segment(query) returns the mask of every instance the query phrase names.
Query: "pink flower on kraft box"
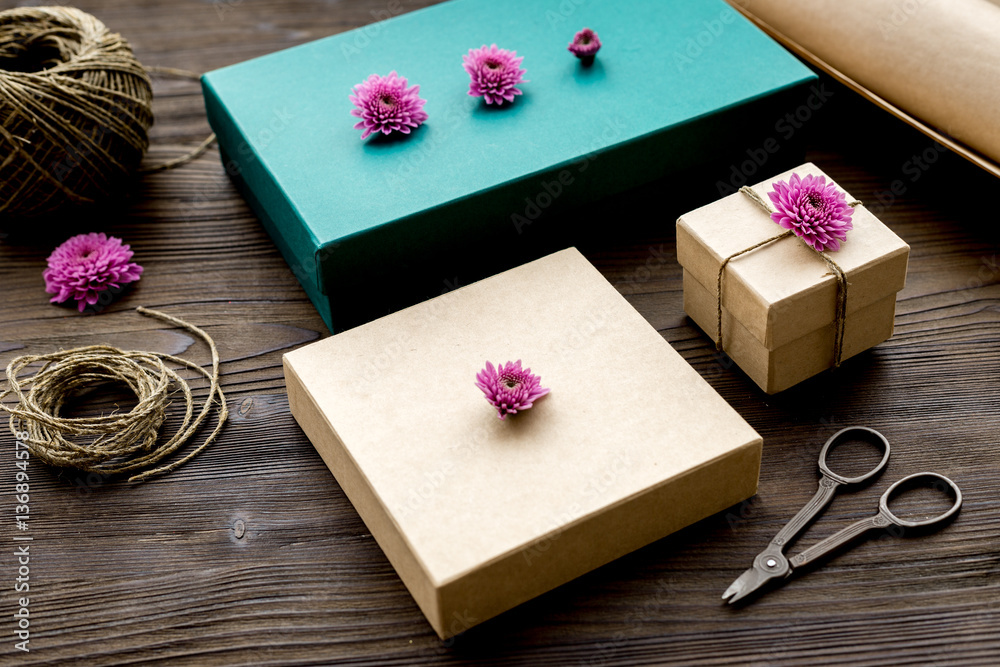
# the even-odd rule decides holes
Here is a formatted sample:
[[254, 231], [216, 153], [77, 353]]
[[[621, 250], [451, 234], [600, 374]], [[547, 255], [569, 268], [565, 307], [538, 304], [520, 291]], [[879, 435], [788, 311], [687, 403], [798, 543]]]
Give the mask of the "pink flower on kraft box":
[[101, 233], [75, 235], [55, 249], [48, 258], [48, 268], [43, 271], [47, 293], [56, 295], [49, 301], [60, 304], [72, 298], [76, 300], [79, 312], [83, 312], [86, 306], [97, 304], [101, 292], [140, 280], [144, 268], [131, 261], [133, 253], [128, 245], [122, 243], [121, 239]]
[[517, 57], [516, 52], [498, 48], [495, 43], [489, 47], [483, 46], [478, 49], [470, 49], [469, 53], [463, 57], [464, 68], [470, 77], [469, 95], [483, 97], [487, 104], [503, 105], [504, 101], [513, 102], [516, 95], [521, 95], [522, 91], [515, 86], [525, 81], [523, 76], [527, 70], [519, 69], [524, 57]]
[[521, 360], [500, 364], [497, 369], [487, 360], [485, 368], [476, 375], [476, 386], [482, 390], [487, 400], [497, 409], [499, 418], [503, 420], [508, 415], [531, 408], [535, 400], [549, 393], [550, 389], [540, 387], [540, 377], [532, 374], [530, 368], [521, 368]]
[[853, 228], [852, 220], [853, 209], [846, 199], [846, 195], [832, 183], [827, 183], [824, 176], [807, 175], [803, 178], [793, 173], [788, 182], [780, 181], [773, 184], [773, 190], [767, 194], [777, 210], [770, 217], [782, 227], [790, 230], [818, 252], [839, 250], [841, 241], [846, 240], [846, 233]]
[[418, 96], [419, 85], [408, 87], [407, 79], [399, 76], [395, 70], [385, 77], [373, 74], [360, 84], [355, 85], [349, 99], [357, 107], [349, 112], [360, 120], [353, 128], [364, 130], [360, 139], [366, 139], [370, 134], [379, 133], [386, 135], [396, 132], [407, 134], [427, 120], [428, 116], [423, 110], [426, 101]]

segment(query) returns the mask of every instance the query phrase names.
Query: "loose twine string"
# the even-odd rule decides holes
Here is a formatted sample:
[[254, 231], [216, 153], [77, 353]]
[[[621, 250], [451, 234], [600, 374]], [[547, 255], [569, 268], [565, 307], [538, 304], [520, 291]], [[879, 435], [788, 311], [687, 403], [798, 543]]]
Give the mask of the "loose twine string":
[[[129, 477], [129, 482], [139, 482], [175, 469], [197, 455], [216, 439], [228, 416], [226, 401], [219, 383], [219, 355], [213, 339], [202, 330], [184, 321], [161, 312], [139, 307], [138, 312], [185, 329], [204, 340], [212, 352], [212, 372], [192, 362], [169, 354], [155, 352], [125, 351], [106, 345], [94, 345], [42, 355], [27, 355], [16, 358], [5, 368], [9, 388], [0, 394], [0, 408], [10, 414], [9, 427], [16, 437], [28, 436], [23, 440], [33, 455], [52, 465], [108, 475], [127, 473], [152, 466], [182, 447], [207, 418], [214, 403], [218, 405], [218, 423], [202, 444], [180, 459]], [[88, 417], [67, 418], [61, 412], [79, 391], [107, 381], [123, 383], [137, 396], [139, 402], [130, 412]], [[171, 385], [178, 387], [184, 396], [185, 410], [183, 421], [174, 436], [157, 448], [159, 430], [166, 417]], [[176, 363], [198, 372], [210, 382], [209, 394], [196, 417], [192, 392], [187, 382], [164, 362]], [[43, 365], [30, 379], [18, 375], [28, 366], [38, 363]], [[2, 400], [13, 393], [19, 402], [13, 409], [2, 404]], [[94, 440], [83, 444], [73, 441], [81, 438]]]
[[[185, 164], [201, 156], [216, 141], [216, 135], [212, 133], [197, 146], [179, 157], [139, 169], [139, 173], [151, 173], [171, 169]], [[148, 73], [200, 81], [201, 75], [196, 72], [181, 69], [159, 66], [143, 66]]]
[[[113, 196], [137, 170], [148, 146], [148, 131], [153, 122], [153, 94], [148, 72], [197, 79], [196, 73], [171, 68], [145, 67], [136, 59], [127, 41], [91, 15], [71, 7], [24, 7], [0, 11], [0, 214], [27, 217], [50, 213], [68, 205], [90, 203]], [[183, 156], [141, 169], [145, 172], [161, 171], [185, 164], [205, 152], [214, 139], [214, 135]]]
[[[836, 278], [838, 286], [835, 317], [834, 356], [834, 367], [840, 367], [842, 360], [843, 344], [846, 313], [848, 282], [844, 270], [824, 251], [817, 252], [824, 260]], [[722, 316], [722, 292], [725, 269], [731, 260], [776, 241], [793, 235], [793, 230], [786, 230], [740, 251], [733, 253], [722, 260], [717, 277], [717, 324], [716, 347], [718, 351], [723, 351]], [[775, 212], [774, 207], [749, 186], [742, 186], [739, 191], [769, 215]], [[862, 203], [853, 199], [848, 205], [855, 207]]]

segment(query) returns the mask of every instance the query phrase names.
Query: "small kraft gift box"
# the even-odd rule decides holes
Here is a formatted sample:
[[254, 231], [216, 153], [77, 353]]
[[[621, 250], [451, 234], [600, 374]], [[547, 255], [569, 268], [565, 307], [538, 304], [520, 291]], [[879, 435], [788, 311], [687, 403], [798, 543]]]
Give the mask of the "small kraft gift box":
[[818, 252], [792, 233], [767, 242], [786, 231], [770, 218], [775, 209], [768, 196], [777, 182], [789, 182], [792, 175], [830, 178], [810, 162], [680, 216], [676, 224], [678, 261], [683, 267], [684, 310], [761, 389], [770, 394], [780, 392], [886, 340], [892, 335], [896, 294], [905, 284], [909, 246], [843, 189], [833, 184], [853, 207], [852, 226], [836, 251]]
[[[290, 408], [438, 635], [447, 638], [619, 557], [744, 500], [756, 492], [762, 439], [578, 251], [569, 248], [286, 354], [284, 364]], [[475, 383], [485, 364], [520, 360], [550, 391], [527, 409], [503, 418]]]

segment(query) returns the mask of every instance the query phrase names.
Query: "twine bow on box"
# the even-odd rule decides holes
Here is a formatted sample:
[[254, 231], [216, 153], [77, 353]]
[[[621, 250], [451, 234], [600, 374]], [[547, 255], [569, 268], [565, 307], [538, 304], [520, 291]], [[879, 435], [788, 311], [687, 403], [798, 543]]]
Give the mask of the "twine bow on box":
[[[842, 361], [844, 332], [846, 317], [848, 283], [845, 272], [833, 258], [825, 251], [811, 249], [824, 260], [837, 280], [837, 301], [835, 313], [834, 367], [839, 367]], [[740, 256], [794, 234], [792, 228], [782, 232], [728, 256], [722, 260], [717, 277], [717, 314], [716, 345], [717, 351], [723, 351], [722, 314], [722, 292], [725, 270], [730, 261]], [[770, 216], [777, 211], [754, 190], [747, 186], [742, 186], [739, 191]], [[846, 204], [853, 208], [861, 204], [859, 200], [852, 200]]]

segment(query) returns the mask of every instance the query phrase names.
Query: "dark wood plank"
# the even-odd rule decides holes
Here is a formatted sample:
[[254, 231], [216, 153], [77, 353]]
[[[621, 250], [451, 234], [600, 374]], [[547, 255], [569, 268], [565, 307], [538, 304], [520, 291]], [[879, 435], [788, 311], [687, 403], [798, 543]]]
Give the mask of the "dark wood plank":
[[[2, 522], [0, 664], [175, 665], [282, 664], [299, 665], [574, 664], [992, 664], [1000, 657], [1000, 451], [996, 444], [1000, 409], [1000, 228], [995, 207], [1000, 184], [838, 88], [829, 101], [801, 131], [811, 158], [860, 199], [881, 207], [880, 216], [913, 247], [907, 287], [900, 295], [894, 338], [841, 368], [776, 397], [763, 396], [685, 317], [681, 303], [681, 272], [675, 261], [673, 221], [683, 210], [681, 193], [665, 192], [656, 200], [663, 219], [581, 245], [585, 253], [651, 323], [766, 438], [759, 496], [632, 554], [450, 641], [438, 641], [348, 501], [287, 411], [280, 354], [327, 333], [281, 256], [225, 176], [215, 149], [181, 170], [145, 176], [128, 199], [100, 211], [27, 227], [5, 227], [0, 249], [0, 365], [16, 356], [94, 342], [180, 353], [203, 364], [209, 359], [202, 343], [133, 312], [137, 304], [162, 309], [203, 327], [219, 341], [231, 419], [221, 439], [193, 461], [167, 476], [133, 488], [118, 480], [31, 465], [31, 653], [14, 651], [13, 446], [0, 446], [0, 488], [8, 510]], [[881, 483], [858, 493], [842, 496], [801, 540], [805, 545], [871, 510], [888, 481], [922, 468], [953, 475], [967, 495], [958, 521], [931, 536], [873, 539], [740, 610], [720, 605], [721, 592], [815, 489], [815, 458], [823, 441], [842, 426], [857, 423], [878, 428], [892, 440], [895, 454]], [[86, 0], [78, 4], [127, 36], [144, 63], [205, 71], [365, 24], [430, 2], [355, 0], [338, 2]], [[98, 316], [85, 316], [47, 303], [40, 274], [56, 238], [91, 229], [116, 234], [130, 242], [147, 271], [139, 285]], [[157, 115], [149, 161], [176, 156], [208, 133], [198, 87], [194, 82], [156, 78]], [[618, 218], [645, 217], [649, 194], [627, 203]], [[897, 179], [906, 191], [889, 204], [886, 193]], [[914, 156], [925, 154], [934, 160], [915, 170]]]

